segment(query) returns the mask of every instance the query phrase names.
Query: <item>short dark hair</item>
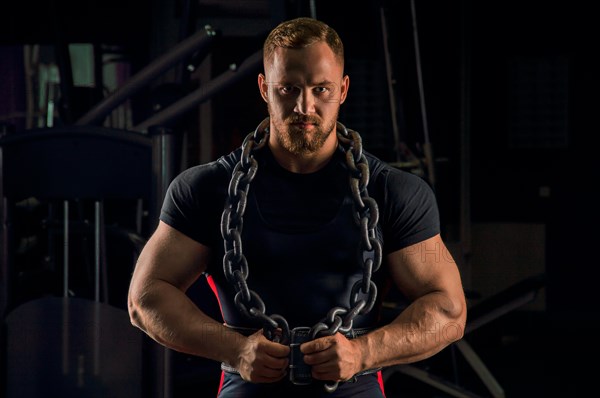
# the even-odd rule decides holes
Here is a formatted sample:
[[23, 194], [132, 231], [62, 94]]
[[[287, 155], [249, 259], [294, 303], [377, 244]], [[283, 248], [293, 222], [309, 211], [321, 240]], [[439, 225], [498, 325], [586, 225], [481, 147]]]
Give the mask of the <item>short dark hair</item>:
[[335, 30], [323, 22], [312, 18], [305, 17], [301, 17], [286, 21], [281, 23], [270, 32], [264, 43], [263, 50], [263, 59], [265, 63], [272, 59], [275, 49], [279, 47], [281, 48], [296, 49], [303, 48], [315, 43], [323, 41], [330, 47], [339, 61], [344, 65], [344, 49], [343, 44], [339, 36]]

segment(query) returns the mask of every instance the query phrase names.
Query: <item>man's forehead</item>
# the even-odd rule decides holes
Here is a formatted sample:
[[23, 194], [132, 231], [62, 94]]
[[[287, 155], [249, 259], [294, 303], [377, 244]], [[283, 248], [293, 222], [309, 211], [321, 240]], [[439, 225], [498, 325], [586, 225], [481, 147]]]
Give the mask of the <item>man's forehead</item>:
[[275, 65], [265, 68], [266, 79], [268, 83], [278, 83], [296, 85], [315, 85], [338, 84], [343, 77], [343, 69], [335, 67], [330, 67], [326, 65], [314, 65], [316, 64], [304, 65], [287, 64], [285, 65]]
[[296, 49], [288, 48], [277, 48], [270, 59], [265, 66], [279, 69], [292, 70], [299, 68], [304, 68], [308, 67], [334, 69], [343, 68], [339, 60], [328, 45], [324, 42], [320, 42], [301, 48]]

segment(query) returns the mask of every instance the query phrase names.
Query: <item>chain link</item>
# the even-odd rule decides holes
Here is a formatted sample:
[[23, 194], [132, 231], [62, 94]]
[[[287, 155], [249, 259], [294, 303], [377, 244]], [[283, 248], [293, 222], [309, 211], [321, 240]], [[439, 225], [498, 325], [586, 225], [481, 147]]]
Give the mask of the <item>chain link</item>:
[[[354, 207], [353, 214], [355, 222], [360, 229], [360, 241], [357, 262], [362, 265], [362, 278], [355, 282], [351, 290], [348, 308], [340, 307], [333, 307], [323, 319], [311, 328], [311, 338], [333, 335], [339, 332], [346, 334], [352, 331], [354, 319], [359, 315], [368, 313], [374, 306], [377, 296], [377, 286], [372, 280], [372, 274], [379, 269], [382, 261], [382, 248], [375, 231], [378, 222], [379, 212], [376, 201], [369, 196], [367, 191], [370, 175], [367, 159], [362, 151], [362, 139], [358, 133], [345, 127], [342, 123], [337, 122], [337, 135], [340, 146], [345, 152]], [[250, 185], [256, 174], [258, 166], [253, 154], [265, 146], [269, 137], [269, 119], [267, 116], [254, 131], [246, 136], [242, 145], [242, 154], [240, 160], [233, 170], [228, 189], [228, 197], [221, 221], [221, 233], [224, 240], [225, 254], [223, 260], [223, 268], [226, 279], [236, 290], [234, 301], [239, 311], [248, 318], [259, 321], [263, 326], [264, 335], [270, 340], [289, 345], [290, 331], [288, 323], [283, 316], [276, 314], [267, 315], [265, 304], [256, 292], [250, 289], [246, 282], [249, 271], [247, 260], [243, 253], [241, 237], [243, 226], [243, 219]], [[332, 392], [337, 388], [338, 382], [324, 385], [326, 391]]]

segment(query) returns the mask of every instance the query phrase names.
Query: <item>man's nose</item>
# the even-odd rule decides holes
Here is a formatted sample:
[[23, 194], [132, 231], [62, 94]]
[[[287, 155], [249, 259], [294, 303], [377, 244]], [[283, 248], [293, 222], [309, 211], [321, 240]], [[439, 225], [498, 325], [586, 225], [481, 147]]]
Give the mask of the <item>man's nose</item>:
[[296, 103], [294, 110], [296, 113], [305, 115], [307, 114], [311, 114], [315, 112], [315, 98], [310, 90], [301, 90], [297, 98]]

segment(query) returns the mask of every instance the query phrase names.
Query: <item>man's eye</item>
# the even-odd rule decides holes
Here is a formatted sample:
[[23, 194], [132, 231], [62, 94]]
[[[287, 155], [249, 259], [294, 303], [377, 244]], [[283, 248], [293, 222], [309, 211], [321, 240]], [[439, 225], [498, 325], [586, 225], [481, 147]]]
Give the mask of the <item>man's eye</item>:
[[280, 92], [284, 94], [288, 94], [292, 92], [294, 89], [294, 87], [292, 86], [281, 86], [280, 88]]
[[328, 92], [330, 90], [326, 87], [318, 87], [314, 88], [314, 90], [316, 93], [321, 94]]

